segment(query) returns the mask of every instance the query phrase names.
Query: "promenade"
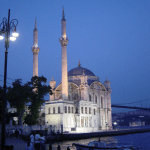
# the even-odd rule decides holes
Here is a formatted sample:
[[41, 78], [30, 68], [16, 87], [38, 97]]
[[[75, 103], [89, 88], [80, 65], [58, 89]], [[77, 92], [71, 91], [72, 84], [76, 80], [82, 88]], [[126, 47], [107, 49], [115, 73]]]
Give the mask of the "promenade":
[[14, 145], [14, 150], [26, 150], [26, 142], [22, 139], [10, 138], [6, 138], [6, 145]]
[[[23, 139], [11, 138], [6, 138], [6, 144], [4, 145], [10, 145], [8, 146], [13, 145], [14, 146], [14, 150], [26, 150], [26, 143]], [[58, 145], [57, 144], [52, 146], [54, 147], [51, 149], [56, 150], [57, 150]], [[67, 148], [65, 146], [61, 146], [61, 150], [66, 150]], [[46, 150], [50, 149], [49, 148], [49, 144], [46, 144]]]
[[[98, 137], [113, 136], [114, 136], [130, 134], [141, 133], [146, 132], [150, 132], [150, 128], [144, 128], [146, 129], [141, 128], [143, 129], [133, 129], [117, 130], [101, 132], [85, 133], [74, 133], [74, 134], [72, 133], [60, 135], [52, 136], [46, 136], [47, 141], [46, 148], [48, 150], [49, 148], [49, 143], [53, 142], [53, 150], [57, 150], [58, 145], [61, 140], [61, 142], [64, 141], [76, 140], [83, 139]], [[14, 137], [12, 138], [6, 138], [6, 145], [12, 145], [14, 146], [14, 150], [26, 150], [26, 143], [23, 139], [19, 139]], [[66, 143], [65, 147], [64, 145], [61, 145], [61, 150], [66, 150], [68, 145]]]

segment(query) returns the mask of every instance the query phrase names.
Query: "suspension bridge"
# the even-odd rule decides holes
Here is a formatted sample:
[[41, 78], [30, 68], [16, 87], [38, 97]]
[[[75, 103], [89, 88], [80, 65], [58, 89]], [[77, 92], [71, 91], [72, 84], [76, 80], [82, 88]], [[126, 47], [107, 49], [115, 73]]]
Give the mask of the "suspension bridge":
[[[150, 110], [150, 107], [148, 108], [149, 107], [142, 107], [142, 104], [147, 101], [150, 101], [150, 98], [148, 98], [138, 101], [128, 103], [118, 104], [112, 104], [111, 107], [121, 108], [132, 109], [146, 110]], [[137, 106], [128, 106], [131, 105], [134, 104], [134, 105], [137, 104], [137, 105], [141, 104], [141, 107]], [[149, 105], [147, 105], [146, 103], [146, 106], [149, 106]]]

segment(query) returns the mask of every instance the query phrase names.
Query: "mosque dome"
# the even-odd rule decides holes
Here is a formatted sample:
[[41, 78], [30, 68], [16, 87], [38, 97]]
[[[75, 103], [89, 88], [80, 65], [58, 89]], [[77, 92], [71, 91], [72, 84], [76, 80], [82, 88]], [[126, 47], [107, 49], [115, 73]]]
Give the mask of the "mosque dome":
[[78, 67], [72, 69], [68, 72], [68, 76], [74, 76], [83, 75], [83, 71], [85, 75], [88, 76], [95, 76], [95, 74], [93, 72], [86, 68], [81, 67], [80, 60], [78, 66]]

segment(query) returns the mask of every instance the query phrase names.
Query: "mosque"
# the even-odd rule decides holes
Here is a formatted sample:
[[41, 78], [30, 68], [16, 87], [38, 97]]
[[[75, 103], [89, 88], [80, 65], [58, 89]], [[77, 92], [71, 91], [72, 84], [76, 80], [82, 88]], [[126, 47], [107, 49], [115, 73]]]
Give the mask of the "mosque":
[[[45, 122], [50, 125], [51, 129], [56, 131], [59, 130], [65, 132], [74, 133], [97, 132], [97, 131], [110, 130], [112, 129], [111, 98], [111, 93], [112, 91], [110, 86], [110, 82], [107, 78], [103, 85], [98, 78], [93, 72], [86, 68], [82, 67], [80, 60], [77, 67], [72, 69], [68, 73], [67, 68], [67, 49], [68, 39], [66, 35], [66, 22], [65, 15], [63, 9], [61, 24], [61, 33], [62, 37], [59, 40], [61, 45], [62, 55], [62, 80], [60, 84], [56, 87], [56, 81], [52, 78], [50, 85], [52, 88], [53, 95], [50, 95], [50, 100], [45, 103]], [[33, 76], [38, 76], [38, 54], [39, 50], [38, 43], [38, 32], [36, 22], [35, 23], [35, 28], [33, 32], [34, 37], [34, 41], [32, 49], [33, 55]]]

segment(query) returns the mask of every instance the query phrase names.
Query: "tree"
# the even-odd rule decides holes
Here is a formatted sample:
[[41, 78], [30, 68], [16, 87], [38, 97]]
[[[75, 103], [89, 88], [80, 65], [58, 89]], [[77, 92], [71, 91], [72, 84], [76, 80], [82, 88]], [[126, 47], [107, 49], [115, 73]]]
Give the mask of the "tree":
[[16, 79], [18, 80], [14, 80], [16, 81], [12, 83], [13, 87], [8, 87], [7, 98], [7, 99], [10, 104], [10, 106], [16, 108], [17, 110], [19, 122], [18, 121], [19, 125], [22, 125], [22, 120], [23, 114], [25, 110], [25, 106], [27, 102], [28, 103], [32, 94], [32, 89], [28, 83], [23, 85], [22, 86], [22, 82], [21, 79]]
[[30, 114], [28, 114], [25, 118], [24, 124], [25, 123], [29, 125], [34, 125], [38, 123], [39, 114], [39, 110], [41, 106], [45, 102], [44, 99], [44, 95], [45, 97], [47, 93], [48, 93], [52, 95], [52, 91], [50, 86], [49, 85], [47, 86], [46, 84], [47, 80], [46, 78], [42, 76], [40, 77], [34, 76], [33, 78], [32, 76], [31, 82], [27, 83], [32, 87], [33, 91], [31, 98], [31, 105], [29, 106]]

